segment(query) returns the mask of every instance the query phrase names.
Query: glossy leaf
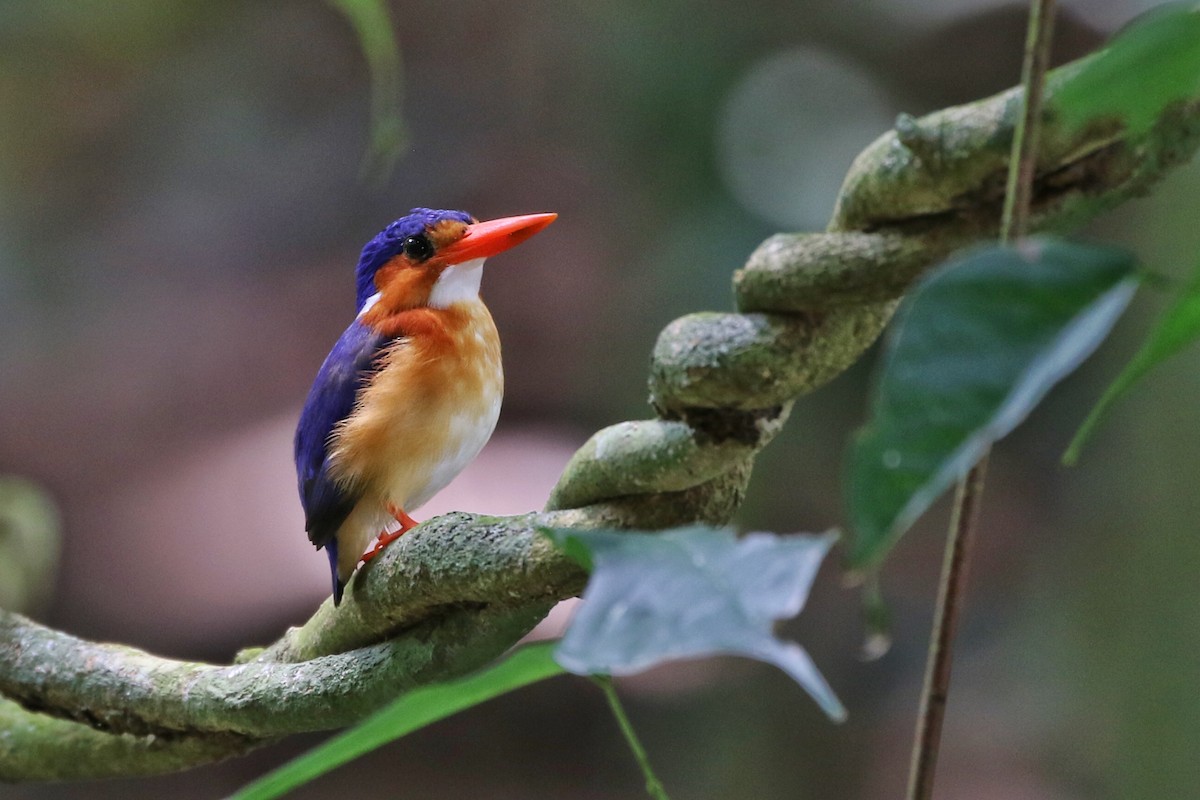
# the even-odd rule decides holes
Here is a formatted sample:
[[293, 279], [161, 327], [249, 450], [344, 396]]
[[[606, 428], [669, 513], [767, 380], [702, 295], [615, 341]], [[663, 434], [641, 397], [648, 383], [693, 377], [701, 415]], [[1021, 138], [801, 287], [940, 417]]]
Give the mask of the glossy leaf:
[[1200, 95], [1200, 13], [1194, 3], [1164, 5], [1142, 16], [1119, 35], [1103, 50], [1064, 78], [1055, 91], [1055, 107], [1069, 125], [1081, 125], [1092, 119], [1114, 117], [1121, 119], [1133, 134], [1148, 130], [1166, 106], [1182, 99]]
[[461, 679], [416, 690], [402, 696], [363, 722], [241, 789], [231, 800], [266, 800], [277, 797], [321, 775], [393, 740], [461, 711], [513, 690], [563, 673], [552, 657], [554, 641], [527, 646], [514, 651], [498, 663], [478, 673]]
[[952, 260], [920, 282], [908, 299], [889, 338], [867, 426], [859, 432], [851, 448], [846, 483], [850, 518], [854, 536], [849, 565], [856, 570], [878, 566], [896, 541], [945, 489], [961, 478], [992, 444], [1022, 421], [1054, 384], [1077, 367], [1105, 337], [1133, 294], [1132, 256], [1114, 249], [1033, 238], [1016, 247], [985, 246]]
[[1122, 396], [1149, 371], [1200, 337], [1200, 265], [1197, 266], [1190, 283], [1160, 318], [1142, 346], [1122, 372], [1107, 389], [1077, 433], [1064, 457], [1064, 462], [1071, 465], [1076, 463], [1083, 446], [1104, 414], [1113, 403]]
[[801, 646], [774, 637], [773, 621], [793, 617], [802, 610], [818, 568], [836, 536], [753, 534], [738, 539], [731, 531], [694, 527], [653, 534], [601, 531], [558, 530], [546, 532], [578, 560], [581, 547], [594, 566], [580, 607], [555, 655], [559, 665], [576, 674], [628, 675], [670, 660], [724, 654], [742, 655], [779, 666], [808, 691], [831, 718], [842, 720], [846, 712]]

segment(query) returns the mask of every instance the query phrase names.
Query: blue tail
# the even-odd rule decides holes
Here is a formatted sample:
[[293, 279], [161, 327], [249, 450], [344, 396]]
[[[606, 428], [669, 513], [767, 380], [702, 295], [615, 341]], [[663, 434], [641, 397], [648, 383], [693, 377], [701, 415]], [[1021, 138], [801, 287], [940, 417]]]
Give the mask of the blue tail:
[[330, 562], [332, 577], [333, 598], [335, 607], [339, 606], [344, 593], [345, 584], [339, 579], [338, 568], [338, 551], [336, 538], [325, 544], [325, 549]]

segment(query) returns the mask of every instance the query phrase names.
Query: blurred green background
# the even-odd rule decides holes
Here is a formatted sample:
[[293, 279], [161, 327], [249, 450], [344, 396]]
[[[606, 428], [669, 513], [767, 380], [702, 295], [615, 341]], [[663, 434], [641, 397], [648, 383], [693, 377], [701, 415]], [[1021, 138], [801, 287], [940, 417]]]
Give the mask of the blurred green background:
[[[58, 498], [66, 532], [58, 590], [38, 618], [83, 636], [115, 639], [180, 657], [222, 660], [303, 620], [328, 591], [324, 561], [305, 541], [290, 462], [290, 432], [316, 367], [353, 312], [352, 270], [363, 241], [415, 204], [466, 209], [481, 218], [552, 209], [562, 217], [543, 237], [489, 263], [484, 290], [504, 340], [508, 390], [500, 428], [478, 464], [417, 517], [455, 508], [504, 514], [539, 507], [568, 455], [598, 426], [645, 415], [645, 364], [657, 330], [682, 312], [730, 307], [730, 273], [771, 232], [823, 228], [849, 161], [902, 111], [917, 114], [984, 96], [1018, 82], [1024, 7], [984, 0], [944, 1], [391, 3], [402, 58], [405, 143], [394, 174], [359, 175], [370, 139], [370, 77], [352, 27], [322, 1], [0, 0], [0, 470], [41, 481]], [[998, 450], [993, 462], [940, 764], [938, 796], [980, 798], [1168, 798], [1200, 796], [1200, 546], [1195, 472], [1200, 374], [1193, 351], [1158, 372], [1115, 411], [1075, 471], [1056, 461], [1095, 396], [1133, 350], [1161, 298], [1142, 297], [1109, 344]], [[861, 662], [857, 595], [842, 588], [832, 559], [805, 614], [785, 631], [803, 641], [850, 710], [850, 722], [834, 727], [788, 679], [762, 665], [727, 659], [665, 668], [618, 684], [666, 785], [678, 798], [898, 798], [903, 788], [944, 527], [944, 507], [911, 532], [884, 575], [894, 608], [896, 647], [880, 662]], [[295, 797], [641, 798], [641, 779], [596, 689], [565, 677], [505, 698], [392, 745], [297, 792]], [[838, 479], [846, 437], [862, 419], [871, 358], [799, 405], [785, 434], [762, 455], [740, 523], [745, 529], [820, 530], [841, 522]], [[1098, 220], [1083, 235], [1133, 247], [1153, 269], [1180, 276], [1200, 254], [1200, 168], [1178, 171], [1152, 195]], [[4, 788], [4, 798], [220, 797], [321, 738], [302, 736], [243, 759], [178, 776], [82, 785]], [[1054, 53], [1058, 62], [1089, 52], [1148, 3], [1083, 1], [1062, 4]]]

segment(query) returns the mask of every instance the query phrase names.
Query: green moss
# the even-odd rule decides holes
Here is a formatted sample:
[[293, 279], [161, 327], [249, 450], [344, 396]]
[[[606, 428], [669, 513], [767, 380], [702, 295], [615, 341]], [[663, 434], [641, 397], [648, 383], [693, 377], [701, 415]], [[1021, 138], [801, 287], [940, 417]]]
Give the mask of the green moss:
[[893, 303], [838, 308], [798, 315], [713, 313], [692, 314], [675, 321], [662, 332], [655, 347], [650, 378], [651, 401], [657, 408], [670, 411], [694, 407], [750, 410], [779, 406], [820, 386], [845, 370], [878, 336], [891, 314]]

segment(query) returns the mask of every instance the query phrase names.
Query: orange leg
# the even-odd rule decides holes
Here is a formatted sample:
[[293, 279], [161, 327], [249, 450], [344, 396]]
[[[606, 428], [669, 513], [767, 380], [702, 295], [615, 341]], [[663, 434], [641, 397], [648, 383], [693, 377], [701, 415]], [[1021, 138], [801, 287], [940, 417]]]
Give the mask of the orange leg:
[[385, 532], [381, 533], [374, 548], [362, 556], [361, 560], [364, 564], [377, 557], [387, 545], [391, 543], [419, 524], [416, 520], [409, 516], [402, 508], [389, 504], [388, 511], [401, 526], [398, 530], [391, 532]]

